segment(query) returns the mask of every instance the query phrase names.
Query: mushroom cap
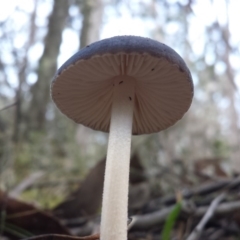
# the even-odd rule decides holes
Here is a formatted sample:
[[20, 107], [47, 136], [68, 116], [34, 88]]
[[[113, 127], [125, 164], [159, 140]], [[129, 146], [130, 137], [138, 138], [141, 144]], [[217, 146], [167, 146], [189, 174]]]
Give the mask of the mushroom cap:
[[127, 76], [136, 79], [133, 121], [133, 134], [146, 134], [161, 131], [171, 126], [180, 119], [189, 108], [191, 104], [193, 95], [193, 86], [191, 74], [183, 59], [172, 49], [164, 44], [148, 38], [133, 36], [117, 36], [96, 42], [80, 50], [63, 64], [56, 73], [51, 85], [51, 93], [53, 100], [61, 112], [76, 122], [96, 130], [107, 132], [109, 131], [113, 93], [114, 88], [113, 79], [117, 76]]

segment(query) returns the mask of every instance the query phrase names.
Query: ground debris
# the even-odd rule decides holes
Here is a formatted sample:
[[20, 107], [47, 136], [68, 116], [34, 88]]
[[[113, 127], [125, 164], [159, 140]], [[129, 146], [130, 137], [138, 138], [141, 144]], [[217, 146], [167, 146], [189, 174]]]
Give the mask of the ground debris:
[[[129, 232], [128, 236], [129, 240], [161, 240], [161, 234], [163, 231], [166, 220], [178, 202], [181, 201], [181, 211], [174, 223], [171, 232], [171, 240], [196, 240], [200, 239], [209, 240], [235, 240], [239, 239], [240, 235], [240, 176], [230, 177], [215, 176], [210, 178], [200, 177], [194, 173], [190, 173], [183, 178], [181, 175], [174, 175], [173, 171], [164, 169], [165, 174], [157, 176], [155, 181], [160, 181], [170, 185], [173, 183], [168, 181], [169, 173], [178, 185], [175, 192], [161, 190], [158, 194], [151, 192], [152, 186], [146, 177], [137, 180], [131, 181], [130, 191], [130, 195], [134, 202], [129, 204]], [[5, 213], [5, 218], [1, 222], [1, 235], [10, 240], [20, 239], [45, 240], [51, 239], [58, 240], [69, 240], [76, 239], [95, 240], [99, 239], [100, 226], [100, 216], [98, 212], [94, 213], [97, 210], [87, 212], [80, 208], [72, 215], [72, 208], [68, 214], [68, 208], [64, 207], [64, 215], [59, 215], [55, 209], [46, 211], [40, 210], [32, 205], [14, 199], [9, 197], [1, 191], [0, 198], [1, 213]], [[87, 180], [83, 182], [84, 189], [88, 189], [89, 179], [97, 174], [100, 165], [100, 173], [103, 174], [104, 165], [101, 162], [86, 178]], [[3, 223], [12, 224], [14, 231], [10, 232], [3, 229]], [[81, 195], [74, 193], [70, 195], [77, 204], [77, 198], [81, 198]], [[138, 167], [141, 171], [141, 176], [146, 176], [143, 169]], [[136, 199], [141, 198], [141, 195], [146, 196], [140, 201], [136, 203]], [[20, 235], [13, 234], [17, 231], [20, 230]], [[190, 180], [192, 176], [196, 177], [194, 181]], [[70, 198], [64, 202], [65, 206], [71, 198]], [[145, 188], [149, 191], [146, 195]], [[57, 210], [64, 204], [60, 204]], [[88, 206], [85, 210], [90, 208], [92, 206]], [[87, 200], [84, 204], [88, 204]], [[178, 187], [182, 185], [181, 189]], [[84, 191], [80, 189], [79, 192]]]

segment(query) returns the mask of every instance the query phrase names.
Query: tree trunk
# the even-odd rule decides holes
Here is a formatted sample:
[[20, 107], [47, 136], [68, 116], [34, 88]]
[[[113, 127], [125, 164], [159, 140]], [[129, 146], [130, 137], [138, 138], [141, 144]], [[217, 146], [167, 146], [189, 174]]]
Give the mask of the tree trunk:
[[36, 28], [35, 22], [36, 18], [36, 14], [38, 3], [38, 1], [35, 1], [34, 9], [32, 13], [29, 18], [30, 24], [29, 23], [29, 28], [28, 41], [26, 42], [25, 49], [25, 53], [24, 57], [20, 60], [16, 57], [16, 65], [18, 69], [18, 88], [16, 89], [15, 98], [16, 107], [15, 108], [14, 125], [13, 140], [14, 142], [18, 142], [20, 137], [20, 128], [22, 121], [22, 103], [23, 99], [22, 92], [22, 87], [26, 80], [26, 72], [28, 64], [28, 54], [29, 50], [35, 42]]
[[86, 1], [78, 1], [77, 3], [83, 17], [82, 28], [80, 34], [80, 48], [82, 48], [89, 44], [98, 40], [99, 40], [101, 26], [102, 24], [103, 9], [103, 5], [102, 0], [90, 0]]
[[239, 173], [240, 171], [240, 167], [239, 163], [240, 157], [240, 130], [238, 126], [239, 120], [239, 116], [236, 107], [236, 97], [235, 97], [238, 90], [234, 80], [234, 70], [231, 65], [230, 61], [230, 57], [232, 50], [232, 49], [229, 42], [230, 36], [229, 29], [228, 25], [221, 29], [222, 33], [222, 38], [225, 45], [225, 53], [223, 57], [223, 59], [226, 65], [226, 76], [227, 80], [228, 80], [226, 84], [227, 86], [225, 90], [227, 96], [229, 100], [229, 105], [228, 112], [229, 110], [230, 130], [230, 136], [229, 141], [231, 145], [231, 157], [232, 165], [233, 169]]
[[68, 14], [69, 5], [70, 1], [64, 0], [54, 0], [54, 4], [52, 12], [49, 18], [48, 31], [44, 43], [44, 51], [42, 56], [40, 59], [39, 66], [37, 71], [38, 77], [37, 82], [33, 86], [31, 90], [32, 95], [32, 99], [29, 112], [31, 113], [30, 118], [30, 123], [31, 129], [36, 130], [40, 130], [44, 129], [45, 121], [45, 117], [49, 100], [50, 93], [49, 92], [51, 79], [52, 79], [56, 71], [57, 67], [57, 58], [59, 54], [61, 42], [62, 42], [62, 32], [63, 32]]

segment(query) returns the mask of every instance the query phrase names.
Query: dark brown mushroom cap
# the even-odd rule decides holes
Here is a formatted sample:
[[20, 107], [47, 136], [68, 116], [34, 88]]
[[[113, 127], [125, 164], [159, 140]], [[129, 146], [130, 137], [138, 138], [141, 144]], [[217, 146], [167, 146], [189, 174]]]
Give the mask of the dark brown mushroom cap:
[[135, 105], [133, 120], [133, 134], [140, 134], [158, 132], [171, 126], [183, 116], [190, 106], [193, 95], [193, 85], [190, 72], [184, 61], [174, 50], [162, 43], [146, 38], [131, 36], [118, 36], [111, 38], [102, 40], [94, 43], [82, 49], [74, 55], [61, 66], [53, 80], [51, 87], [51, 92], [54, 102], [63, 113], [76, 122], [97, 130], [108, 132], [109, 128], [113, 93], [113, 84], [112, 79], [117, 76], [126, 75], [136, 79]]

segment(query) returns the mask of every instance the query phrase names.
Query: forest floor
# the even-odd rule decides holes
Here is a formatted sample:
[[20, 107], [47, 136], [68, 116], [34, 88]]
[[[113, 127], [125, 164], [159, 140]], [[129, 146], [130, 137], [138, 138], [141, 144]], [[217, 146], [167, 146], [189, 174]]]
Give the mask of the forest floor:
[[[181, 171], [165, 169], [163, 174], [159, 174], [153, 178], [154, 182], [146, 176], [142, 167], [136, 157], [131, 167], [130, 182], [128, 236], [128, 240], [156, 240], [171, 240], [195, 240], [199, 239], [210, 240], [234, 240], [240, 239], [240, 176], [229, 177], [215, 160], [206, 160], [203, 168], [203, 161], [192, 170], [185, 171], [181, 166]], [[104, 158], [90, 172], [74, 191], [61, 203], [52, 209], [44, 209], [38, 206], [19, 199], [14, 192], [6, 192], [0, 191], [0, 204], [1, 216], [0, 239], [12, 240], [19, 239], [25, 239], [46, 240], [50, 239], [61, 240], [81, 239], [92, 240], [99, 239], [100, 210], [102, 190], [102, 182], [105, 164]], [[32, 178], [21, 184], [23, 192], [29, 188], [38, 187], [45, 182], [36, 181]], [[204, 173], [206, 166], [215, 169], [210, 176]], [[175, 165], [181, 165], [176, 161]]]

